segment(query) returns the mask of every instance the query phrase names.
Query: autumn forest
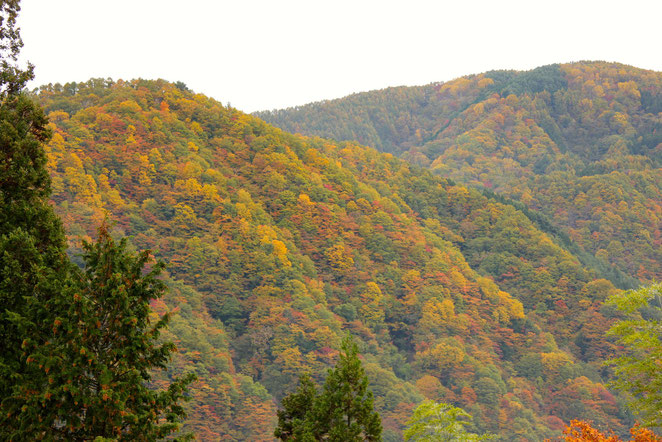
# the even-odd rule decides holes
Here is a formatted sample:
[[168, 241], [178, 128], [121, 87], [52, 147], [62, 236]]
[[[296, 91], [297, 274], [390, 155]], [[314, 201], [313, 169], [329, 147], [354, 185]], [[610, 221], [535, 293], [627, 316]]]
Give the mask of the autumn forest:
[[[107, 241], [121, 243], [127, 256], [149, 249], [141, 264], [154, 273], [158, 296], [151, 296], [144, 320], [155, 322], [165, 314], [170, 320], [154, 338], [173, 351], [145, 385], [162, 391], [186, 378], [180, 433], [190, 433], [198, 440], [275, 440], [274, 429], [282, 430], [284, 398], [304, 398], [304, 388], [317, 389], [322, 404], [329, 370], [357, 356], [381, 424], [379, 440], [482, 440], [478, 435], [502, 441], [597, 440], [562, 434], [573, 420], [580, 430], [628, 439], [635, 422], [657, 431], [662, 423], [638, 414], [631, 401], [641, 396], [662, 410], [660, 395], [620, 387], [618, 358], [627, 354], [621, 325], [628, 320], [653, 323], [651, 344], [634, 355], [657, 354], [650, 363], [659, 365], [661, 308], [647, 302], [624, 312], [624, 295], [651, 286], [651, 299], [658, 299], [662, 270], [662, 73], [602, 61], [544, 66], [527, 72], [495, 71], [424, 86], [390, 88], [292, 108], [247, 114], [187, 88], [181, 81], [93, 79], [83, 83], [49, 84], [20, 94], [43, 110], [45, 135], [40, 146], [50, 182], [47, 198], [65, 231], [68, 258], [78, 269], [92, 268], [103, 250], [92, 245], [105, 225]], [[447, 403], [475, 439], [424, 438], [415, 432], [416, 415]], [[11, 156], [0, 154], [0, 207], [10, 197], [3, 176], [11, 166]], [[280, 437], [284, 440], [343, 440], [320, 436]], [[10, 234], [3, 230], [0, 246], [9, 251]]]

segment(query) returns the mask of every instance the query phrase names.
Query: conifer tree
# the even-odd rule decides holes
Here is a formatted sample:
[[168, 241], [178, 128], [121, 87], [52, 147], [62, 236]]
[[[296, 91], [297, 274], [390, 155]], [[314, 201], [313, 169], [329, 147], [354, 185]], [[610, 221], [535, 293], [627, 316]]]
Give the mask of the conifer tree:
[[92, 440], [98, 436], [120, 440], [157, 440], [178, 429], [178, 421], [185, 414], [179, 402], [183, 397], [186, 385], [194, 378], [190, 375], [172, 382], [167, 391], [155, 391], [148, 388], [152, 369], [164, 369], [174, 347], [173, 343], [155, 344], [160, 332], [167, 324], [168, 315], [154, 321], [150, 317], [149, 300], [162, 297], [165, 284], [157, 278], [163, 267], [163, 263], [157, 263], [145, 273], [145, 267], [149, 260], [149, 251], [134, 254], [127, 251], [126, 241], [114, 242], [105, 225], [100, 228], [98, 242], [84, 244], [84, 270], [74, 270], [70, 283], [50, 303], [51, 314], [45, 330], [29, 320], [35, 312], [41, 317], [49, 317], [35, 304], [29, 311], [32, 315], [18, 319], [19, 328], [28, 335], [23, 343], [28, 373], [5, 402], [5, 410], [13, 416], [13, 437], [17, 439], [32, 439], [44, 436], [62, 440]]
[[32, 66], [22, 69], [15, 64], [22, 44], [15, 21], [20, 8], [18, 0], [0, 0], [0, 350], [0, 440], [93, 440], [98, 437], [125, 440], [156, 440], [174, 431], [183, 412], [179, 402], [191, 377], [175, 380], [167, 391], [157, 392], [147, 389], [151, 370], [164, 367], [173, 348], [172, 344], [155, 345], [160, 331], [167, 324], [167, 316], [153, 323], [149, 319], [149, 300], [163, 295], [164, 285], [157, 277], [162, 265], [158, 264], [144, 275], [143, 270], [149, 256], [147, 252], [134, 256], [126, 251], [126, 243], [115, 244], [105, 228], [101, 230], [99, 242], [85, 245], [85, 271], [78, 269], [67, 257], [64, 230], [48, 201], [50, 194], [50, 180], [45, 167], [47, 159], [42, 145], [51, 137], [44, 112], [21, 91], [32, 76]]
[[31, 66], [22, 71], [15, 63], [22, 44], [15, 21], [20, 8], [17, 1], [0, 1], [0, 349], [0, 425], [6, 417], [3, 407], [3, 400], [8, 397], [13, 386], [21, 383], [26, 373], [26, 366], [21, 360], [23, 351], [21, 344], [24, 338], [19, 332], [16, 321], [25, 314], [28, 302], [45, 304], [60, 291], [64, 275], [68, 273], [70, 264], [65, 254], [65, 240], [61, 224], [48, 202], [50, 191], [50, 180], [45, 167], [47, 161], [43, 146], [50, 136], [45, 115], [42, 110], [20, 91], [32, 76]]
[[373, 408], [373, 396], [372, 391], [368, 390], [368, 380], [358, 355], [358, 346], [349, 334], [342, 342], [340, 357], [334, 369], [330, 370], [324, 385], [320, 397], [316, 402], [314, 412], [322, 432], [327, 433], [330, 441], [376, 441], [381, 439], [382, 426], [380, 416]]
[[305, 374], [300, 377], [297, 390], [284, 398], [281, 403], [282, 408], [277, 411], [278, 420], [278, 424], [273, 435], [282, 440], [294, 440], [298, 441], [311, 440], [315, 440], [313, 433], [314, 433], [312, 413], [313, 407], [318, 394], [315, 386], [312, 380], [308, 374]]
[[343, 339], [339, 360], [334, 368], [329, 371], [322, 392], [318, 395], [309, 377], [301, 376], [299, 389], [282, 400], [283, 409], [278, 412], [279, 422], [274, 434], [282, 440], [303, 441], [325, 440], [334, 441], [376, 441], [381, 440], [382, 425], [380, 416], [373, 408], [373, 394], [368, 388], [368, 380], [358, 355], [358, 347], [350, 335]]
[[20, 10], [20, 0], [0, 0], [0, 94], [5, 95], [16, 95], [24, 88], [26, 83], [34, 77], [33, 72], [33, 66], [29, 64], [24, 68], [21, 68], [17, 63], [18, 56], [23, 45], [16, 22], [17, 17]]

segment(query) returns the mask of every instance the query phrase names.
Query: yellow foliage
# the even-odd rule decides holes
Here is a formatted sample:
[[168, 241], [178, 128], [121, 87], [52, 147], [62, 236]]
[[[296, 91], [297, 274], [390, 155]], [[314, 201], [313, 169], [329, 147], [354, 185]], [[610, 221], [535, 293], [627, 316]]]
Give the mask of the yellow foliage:
[[47, 155], [47, 164], [46, 166], [49, 173], [52, 177], [54, 175], [57, 168], [58, 164], [62, 159], [65, 153], [65, 139], [57, 132], [52, 136], [51, 140], [47, 146], [45, 146], [45, 150]]
[[140, 171], [138, 175], [138, 181], [141, 186], [144, 187], [151, 185], [152, 181], [148, 174], [144, 171]]
[[252, 219], [252, 215], [250, 209], [243, 203], [236, 203], [235, 206], [236, 211], [238, 216], [243, 219], [248, 220]]
[[545, 371], [548, 376], [555, 376], [560, 374], [560, 369], [565, 366], [572, 364], [572, 360], [566, 353], [554, 352], [548, 353], [541, 353], [541, 362]]
[[48, 114], [48, 119], [50, 122], [57, 123], [68, 120], [69, 119], [69, 115], [67, 112], [63, 111], [53, 111]]
[[483, 114], [484, 112], [484, 105], [481, 101], [481, 103], [477, 103], [473, 108], [473, 112], [477, 115], [479, 116]]
[[345, 248], [343, 244], [337, 244], [325, 250], [325, 255], [331, 266], [333, 268], [336, 270], [343, 271], [353, 267], [354, 261], [352, 257], [347, 254]]
[[282, 372], [290, 375], [297, 376], [305, 370], [305, 364], [301, 353], [298, 347], [288, 347], [279, 353], [276, 358], [276, 363], [282, 367]]
[[431, 299], [426, 302], [423, 307], [422, 310], [421, 326], [424, 328], [429, 327], [433, 329], [445, 324], [455, 318], [454, 302], [450, 299], [444, 299], [440, 301], [437, 299]]
[[611, 123], [620, 131], [618, 132], [622, 132], [629, 127], [628, 117], [624, 114], [619, 112], [617, 112], [612, 116]]
[[518, 105], [519, 104], [519, 100], [517, 96], [513, 94], [511, 94], [506, 97], [506, 104], [511, 107], [514, 107]]
[[121, 103], [120, 104], [119, 109], [121, 112], [128, 113], [138, 113], [142, 111], [142, 108], [135, 101], [131, 100], [126, 100]]
[[366, 284], [366, 289], [361, 295], [361, 299], [365, 302], [381, 302], [383, 295], [381, 290], [377, 284], [371, 281]]
[[259, 225], [257, 229], [259, 238], [261, 236], [261, 244], [270, 244], [273, 240], [277, 239], [277, 234], [275, 230], [271, 226], [265, 225]]
[[617, 83], [618, 90], [624, 92], [628, 94], [637, 100], [641, 100], [641, 94], [638, 89], [636, 82], [632, 81], [622, 82]]
[[282, 241], [278, 240], [272, 240], [273, 249], [273, 253], [280, 262], [284, 267], [291, 267], [291, 263], [287, 257], [287, 253], [288, 251], [286, 245]]
[[98, 184], [100, 191], [102, 200], [112, 208], [115, 209], [120, 209], [124, 207], [126, 202], [122, 199], [118, 190], [112, 188], [109, 182], [108, 176], [104, 174], [100, 174], [97, 178]]
[[446, 370], [459, 364], [464, 360], [465, 354], [463, 350], [453, 345], [442, 342], [433, 347], [417, 353], [416, 358], [424, 369], [436, 370]]
[[154, 148], [153, 148], [149, 150], [148, 158], [150, 163], [153, 163], [157, 164], [161, 163], [163, 160], [162, 156], [158, 149]]
[[305, 207], [311, 206], [313, 204], [310, 198], [307, 194], [302, 193], [302, 194], [299, 195], [298, 200], [299, 204]]
[[483, 77], [485, 78], [481, 78], [477, 83], [477, 86], [481, 89], [482, 89], [491, 85], [494, 84], [494, 80], [490, 79], [492, 78]]
[[194, 122], [191, 123], [191, 130], [197, 134], [199, 135], [200, 134], [204, 131], [202, 127], [199, 123], [194, 121]]
[[174, 207], [175, 211], [174, 221], [177, 227], [182, 228], [192, 228], [197, 221], [197, 217], [194, 210], [188, 205], [183, 203], [179, 203]]
[[361, 299], [364, 304], [360, 307], [360, 312], [364, 319], [368, 324], [375, 325], [383, 323], [386, 316], [382, 307], [383, 295], [378, 285], [373, 282], [368, 282], [366, 285], [366, 290], [360, 295]]

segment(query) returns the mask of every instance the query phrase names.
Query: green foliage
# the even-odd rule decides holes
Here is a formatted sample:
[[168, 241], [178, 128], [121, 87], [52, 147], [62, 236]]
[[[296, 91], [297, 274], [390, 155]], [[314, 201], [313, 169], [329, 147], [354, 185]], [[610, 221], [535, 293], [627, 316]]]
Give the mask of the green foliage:
[[631, 398], [631, 406], [636, 415], [641, 419], [644, 426], [662, 428], [662, 371], [659, 364], [662, 359], [662, 283], [655, 284], [615, 295], [606, 302], [625, 314], [625, 318], [617, 322], [609, 331], [610, 335], [616, 337], [623, 348], [623, 355], [610, 360], [609, 364], [613, 366], [616, 378], [613, 382], [614, 387], [629, 394]]
[[285, 397], [282, 402], [283, 409], [278, 412], [278, 425], [273, 435], [283, 440], [303, 441], [308, 440], [351, 441], [381, 441], [382, 428], [380, 415], [373, 410], [373, 394], [368, 388], [368, 380], [358, 356], [358, 347], [349, 334], [343, 341], [339, 359], [334, 368], [329, 370], [322, 392], [318, 395], [310, 377], [305, 375], [300, 378], [300, 384], [297, 391]]
[[[553, 436], [559, 428], [549, 416], [567, 416], [575, 409], [601, 424], [620, 427], [615, 400], [603, 387], [595, 366], [614, 348], [603, 336], [610, 323], [609, 310], [600, 308], [603, 298], [615, 288], [581, 263], [573, 253], [540, 229], [521, 209], [361, 145], [291, 135], [199, 94], [195, 95], [166, 82], [92, 80], [85, 83], [46, 86], [38, 93], [53, 122], [54, 137], [48, 146], [48, 166], [53, 178], [53, 203], [64, 218], [74, 247], [76, 235], [94, 235], [91, 227], [109, 211], [118, 222], [117, 227], [137, 249], [150, 249], [168, 264], [171, 292], [153, 306], [160, 314], [179, 309], [164, 337], [178, 343], [172, 365], [174, 374], [193, 370], [200, 378], [191, 394], [186, 429], [207, 440], [226, 438], [269, 439], [278, 419], [274, 400], [295, 389], [299, 373], [310, 372], [312, 379], [323, 379], [347, 330], [360, 343], [374, 394], [374, 408], [383, 417], [384, 439], [398, 439], [414, 404], [425, 398], [457, 404], [473, 412], [477, 427], [499, 433], [507, 441], [529, 433], [540, 439]], [[479, 76], [458, 84], [438, 85], [435, 91], [449, 115], [476, 100], [475, 86], [486, 90], [491, 80]], [[166, 384], [167, 375], [158, 377], [159, 386]], [[477, 150], [481, 143], [467, 140]]]
[[[31, 77], [31, 71], [22, 71], [14, 64], [22, 44], [15, 23], [19, 7], [18, 1], [3, 1], [0, 6], [0, 258], [0, 368], [0, 439], [11, 433], [14, 420], [8, 411], [8, 400], [17, 387], [25, 385], [32, 375], [26, 364], [22, 342], [29, 337], [21, 333], [19, 321], [34, 311], [33, 306], [50, 306], [54, 297], [58, 296], [71, 266], [64, 253], [65, 239], [61, 224], [48, 200], [50, 193], [50, 179], [45, 167], [47, 160], [42, 143], [47, 142], [51, 135], [44, 112], [25, 95], [20, 93], [25, 81]], [[38, 322], [43, 316], [30, 318]]]
[[315, 401], [319, 399], [316, 388], [309, 375], [305, 374], [300, 377], [298, 386], [296, 391], [284, 397], [281, 402], [282, 409], [277, 411], [278, 423], [273, 435], [281, 440], [301, 441], [313, 438], [312, 434], [316, 431], [313, 413]]
[[[13, 318], [25, 338], [22, 344], [27, 373], [3, 402], [3, 408], [12, 421], [4, 429], [12, 432], [10, 438], [36, 438], [45, 432], [67, 440], [90, 439], [99, 436], [124, 440], [151, 440], [164, 437], [180, 428], [178, 422], [184, 414], [180, 402], [193, 376], [189, 375], [173, 381], [166, 391], [154, 391], [148, 387], [154, 369], [164, 369], [174, 348], [173, 343], [155, 344], [160, 332], [167, 324], [169, 317], [151, 318], [150, 300], [161, 298], [166, 287], [157, 277], [163, 267], [159, 262], [147, 272], [143, 270], [149, 259], [149, 251], [134, 255], [126, 250], [126, 240], [116, 243], [102, 226], [97, 243], [84, 243], [84, 271], [76, 271], [58, 295], [45, 303], [29, 302], [27, 315], [14, 314]], [[44, 322], [34, 322], [35, 315]]]
[[[569, 64], [544, 66], [526, 72], [498, 71], [460, 78], [446, 83], [369, 92], [285, 110], [257, 113], [260, 117], [284, 129], [307, 134], [366, 143], [380, 150], [400, 154], [411, 163], [428, 167], [437, 173], [469, 186], [487, 189], [528, 206], [527, 216], [546, 232], [552, 232], [566, 249], [579, 257], [584, 265], [597, 271], [620, 287], [631, 288], [639, 282], [662, 278], [660, 238], [660, 127], [659, 109], [662, 74], [606, 62], [582, 62]], [[385, 121], [392, 130], [382, 130]]]
[[530, 71], [522, 72], [512, 76], [511, 79], [504, 84], [499, 82], [500, 76], [487, 71], [486, 76], [495, 80], [495, 88], [503, 97], [512, 94], [533, 94], [545, 91], [553, 93], [559, 90], [567, 88], [568, 82], [558, 64], [553, 64], [536, 68]]
[[358, 356], [358, 346], [349, 335], [343, 340], [339, 359], [334, 368], [329, 371], [319, 398], [314, 405], [314, 413], [322, 434], [327, 433], [329, 440], [340, 441], [379, 441], [382, 430], [380, 415], [373, 410], [373, 394], [368, 388], [368, 380]]
[[134, 256], [126, 251], [126, 243], [115, 244], [106, 230], [102, 229], [97, 244], [85, 243], [84, 270], [77, 269], [66, 256], [64, 231], [48, 200], [51, 194], [48, 161], [44, 146], [51, 136], [44, 113], [30, 98], [20, 92], [32, 75], [32, 66], [23, 71], [15, 63], [22, 44], [15, 21], [20, 8], [17, 0], [0, 1], [0, 306], [0, 440], [88, 440], [108, 438], [115, 440], [154, 440], [174, 432], [184, 411], [178, 403], [192, 378], [187, 376], [171, 383], [167, 391], [156, 392], [147, 388], [154, 368], [165, 368], [173, 344], [154, 345], [159, 333], [166, 323], [167, 316], [155, 321], [150, 317], [149, 301], [162, 296], [164, 284], [157, 278], [161, 263], [143, 274], [149, 253]]
[[8, 377], [20, 370], [16, 364], [21, 351], [16, 329], [9, 320], [10, 312], [21, 313], [28, 297], [35, 295], [45, 301], [57, 291], [57, 273], [67, 273], [68, 263], [63, 252], [65, 241], [62, 227], [48, 202], [50, 180], [45, 169], [46, 157], [41, 143], [49, 138], [49, 132], [45, 127], [46, 121], [42, 111], [23, 95], [5, 97], [0, 104], [0, 199], [0, 266], [3, 270], [0, 279], [0, 299], [2, 307], [0, 314], [0, 346], [4, 349], [0, 354], [1, 391], [6, 392], [6, 388], [12, 384]]
[[412, 416], [407, 423], [407, 427], [404, 432], [404, 437], [405, 441], [417, 441], [424, 442], [445, 441], [449, 442], [454, 441], [476, 441], [489, 440], [495, 437], [489, 434], [479, 435], [467, 431], [465, 427], [470, 424], [472, 417], [462, 409], [445, 403], [437, 403], [431, 400], [426, 400], [417, 406]]
[[0, 98], [15, 95], [24, 88], [25, 84], [34, 77], [33, 72], [33, 68], [29, 63], [26, 69], [21, 68], [16, 63], [21, 49], [23, 45], [20, 35], [19, 30], [16, 26], [16, 21], [20, 8], [20, 0], [3, 0], [0, 4]]

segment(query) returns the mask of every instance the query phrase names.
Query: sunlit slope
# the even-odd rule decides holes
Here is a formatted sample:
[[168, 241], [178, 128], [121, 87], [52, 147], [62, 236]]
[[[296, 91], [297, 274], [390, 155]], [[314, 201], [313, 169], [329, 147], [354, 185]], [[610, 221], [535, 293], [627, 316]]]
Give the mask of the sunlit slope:
[[298, 375], [308, 370], [320, 382], [335, 359], [340, 340], [348, 330], [357, 337], [389, 440], [396, 440], [413, 407], [425, 397], [461, 405], [475, 416], [477, 429], [494, 431], [507, 440], [539, 440], [558, 431], [564, 419], [583, 418], [621, 429], [617, 400], [599, 383], [600, 360], [613, 349], [602, 334], [610, 319], [599, 303], [614, 288], [531, 222], [520, 210], [363, 146], [290, 135], [258, 119], [162, 81], [93, 82], [43, 88], [38, 97], [48, 113], [55, 134], [48, 148], [54, 203], [75, 245], [77, 235], [90, 235], [107, 213], [116, 222], [115, 233], [128, 236], [136, 247], [149, 248], [168, 264], [171, 295], [154, 309], [179, 311], [168, 332], [181, 350], [173, 364], [176, 370], [195, 370], [200, 380], [192, 393], [189, 426], [202, 439], [270, 440], [278, 400], [295, 386]]
[[[596, 266], [616, 269], [642, 281], [662, 278], [662, 73], [602, 62], [583, 62], [573, 64], [545, 66], [528, 72], [498, 71], [460, 78], [446, 83], [410, 88], [392, 88], [284, 110], [258, 113], [260, 117], [286, 130], [344, 140], [356, 140], [399, 155], [413, 163], [428, 167], [437, 173], [471, 186], [485, 188], [522, 202], [532, 210], [544, 213], [564, 232], [597, 260]], [[625, 286], [633, 284], [628, 278], [612, 277], [614, 281]]]

